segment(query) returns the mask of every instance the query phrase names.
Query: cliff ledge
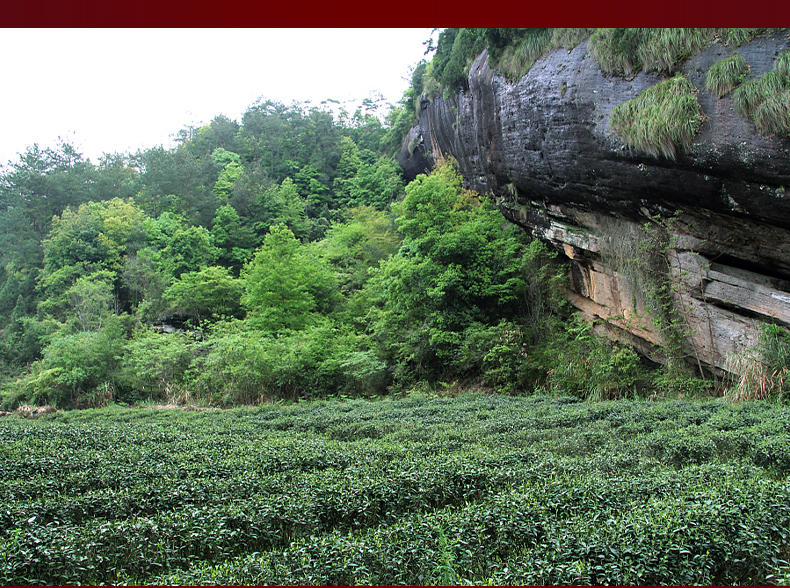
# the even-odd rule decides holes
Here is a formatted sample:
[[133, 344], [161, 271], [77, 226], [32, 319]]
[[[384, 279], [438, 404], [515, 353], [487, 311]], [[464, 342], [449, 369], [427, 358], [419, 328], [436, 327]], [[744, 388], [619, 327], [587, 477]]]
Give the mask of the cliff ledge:
[[[655, 361], [666, 361], [668, 350], [679, 346], [686, 361], [710, 371], [738, 371], [734, 359], [756, 343], [762, 322], [773, 322], [790, 328], [790, 137], [765, 136], [735, 110], [731, 93], [721, 98], [705, 89], [705, 76], [710, 67], [736, 51], [717, 42], [685, 62], [680, 70], [697, 87], [697, 98], [706, 119], [689, 150], [678, 153], [675, 160], [632, 151], [609, 127], [612, 110], [663, 79], [657, 74], [643, 72], [629, 79], [605, 75], [589, 52], [587, 40], [572, 50], [558, 49], [540, 58], [523, 78], [511, 83], [488, 66], [485, 51], [471, 66], [468, 91], [447, 99], [421, 100], [419, 123], [406, 139], [397, 159], [409, 177], [428, 171], [436, 160], [449, 155], [456, 159], [468, 187], [494, 196], [505, 218], [552, 245], [571, 263], [569, 299], [602, 333], [629, 342]], [[779, 33], [758, 38], [737, 49], [749, 65], [752, 78], [772, 70], [777, 57], [790, 46], [787, 36]]]

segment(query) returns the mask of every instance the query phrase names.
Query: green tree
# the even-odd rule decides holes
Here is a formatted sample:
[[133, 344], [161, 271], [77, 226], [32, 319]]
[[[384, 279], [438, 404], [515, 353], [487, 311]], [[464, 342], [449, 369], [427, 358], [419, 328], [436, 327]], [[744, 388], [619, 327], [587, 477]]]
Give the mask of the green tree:
[[390, 214], [368, 206], [350, 209], [350, 219], [345, 223], [336, 223], [328, 230], [324, 239], [316, 244], [316, 248], [321, 256], [333, 267], [343, 293], [348, 294], [363, 287], [369, 277], [369, 270], [396, 253], [401, 245], [402, 238]]
[[365, 291], [374, 306], [371, 312], [374, 339], [379, 343], [381, 352], [401, 367], [400, 371], [418, 378], [435, 378], [452, 368], [452, 360], [464, 341], [466, 330], [476, 324], [496, 324], [500, 319], [525, 315], [527, 278], [526, 237], [514, 227], [504, 228], [498, 211], [487, 201], [479, 201], [473, 194], [462, 189], [460, 177], [455, 164], [448, 164], [428, 176], [420, 176], [406, 187], [406, 197], [396, 209], [398, 227], [405, 237], [399, 252], [375, 269]]
[[224, 115], [219, 115], [208, 124], [196, 129], [184, 129], [178, 133], [177, 138], [191, 153], [194, 157], [199, 158], [211, 153], [219, 147], [237, 153], [241, 145], [237, 137], [240, 127], [238, 123]]
[[362, 164], [360, 157], [360, 150], [350, 137], [343, 137], [340, 144], [341, 152], [341, 157], [336, 170], [337, 174], [333, 184], [334, 200], [338, 203], [346, 205], [351, 201], [351, 194], [354, 184], [354, 179]]
[[292, 231], [283, 224], [271, 226], [261, 247], [242, 273], [245, 286], [245, 293], [241, 300], [249, 310], [249, 321], [257, 327], [270, 332], [280, 332], [290, 329], [301, 329], [317, 320], [317, 314], [329, 311], [338, 299], [337, 286], [331, 271], [321, 259], [297, 240]]
[[219, 203], [222, 204], [227, 203], [233, 188], [235, 184], [241, 176], [243, 172], [243, 167], [240, 163], [230, 162], [223, 169], [220, 173], [217, 181], [214, 186], [213, 191], [216, 196]]
[[381, 141], [386, 131], [378, 117], [368, 112], [364, 112], [359, 107], [350, 119], [346, 122], [342, 131], [343, 134], [349, 136], [360, 149], [367, 149], [378, 153], [380, 149]]
[[323, 176], [313, 165], [308, 165], [301, 168], [295, 176], [294, 182], [300, 194], [306, 195], [307, 204], [310, 212], [314, 213], [322, 207], [332, 205], [332, 200], [329, 188], [323, 182]]
[[400, 168], [396, 162], [390, 158], [381, 158], [373, 164], [363, 163], [355, 175], [351, 180], [348, 192], [348, 201], [351, 206], [374, 206], [380, 210], [384, 209], [397, 199], [403, 193], [404, 185]]
[[212, 191], [221, 168], [215, 163], [210, 155], [198, 157], [192, 154], [188, 148], [182, 145], [178, 148], [167, 150], [161, 147], [157, 147], [138, 154], [143, 171], [141, 179], [144, 188], [135, 196], [135, 201], [153, 218], [166, 211], [182, 214], [194, 224], [208, 226], [217, 206], [216, 197]]
[[[70, 206], [75, 207], [90, 200], [96, 200], [98, 195], [95, 191], [97, 175], [94, 166], [80, 155], [71, 144], [63, 142], [55, 149], [42, 149], [36, 144], [23, 153], [18, 162], [10, 163], [0, 178], [0, 227], [12, 219], [24, 219], [22, 224], [15, 225], [16, 239], [32, 236], [41, 242], [49, 231], [52, 218]], [[8, 253], [16, 250], [13, 242], [3, 242], [0, 251]], [[12, 210], [19, 212], [19, 216], [12, 214], [9, 218], [2, 216]]]
[[126, 201], [136, 195], [142, 188], [140, 170], [140, 162], [136, 156], [118, 153], [109, 154], [105, 153], [100, 159], [96, 171], [96, 194], [105, 200], [116, 198]]
[[218, 258], [220, 264], [233, 269], [234, 273], [238, 275], [243, 265], [251, 258], [257, 242], [257, 238], [253, 229], [243, 223], [241, 218], [234, 208], [228, 204], [219, 207], [212, 223], [211, 232], [212, 243], [220, 250]]
[[261, 216], [261, 196], [275, 183], [269, 176], [265, 168], [260, 162], [254, 161], [245, 165], [244, 170], [240, 177], [234, 182], [228, 202], [246, 221], [251, 221]]
[[259, 162], [269, 176], [278, 181], [282, 181], [287, 173], [283, 165], [284, 160], [289, 159], [287, 151], [290, 144], [289, 140], [292, 135], [290, 123], [297, 117], [296, 113], [281, 103], [270, 100], [259, 100], [247, 109], [242, 118], [242, 126], [238, 135], [240, 141], [243, 146], [243, 154], [246, 160]]
[[256, 232], [263, 233], [272, 225], [281, 224], [288, 226], [292, 233], [301, 239], [307, 236], [309, 227], [306, 221], [306, 201], [299, 193], [295, 184], [290, 178], [286, 178], [279, 186], [272, 186], [261, 195], [258, 201], [259, 209], [259, 215], [255, 223]]
[[212, 154], [212, 159], [216, 165], [221, 168], [219, 175], [215, 184], [214, 183], [213, 191], [219, 203], [224, 205], [228, 201], [234, 185], [243, 173], [244, 169], [241, 163], [239, 155], [221, 148], [216, 148]]
[[40, 273], [38, 287], [44, 296], [39, 309], [57, 316], [71, 305], [65, 294], [78, 278], [106, 269], [113, 277], [110, 281], [120, 305], [128, 303], [128, 296], [122, 294], [119, 277], [125, 265], [125, 258], [146, 244], [150, 223], [142, 211], [131, 202], [114, 199], [109, 201], [79, 205], [76, 211], [68, 208], [58, 217], [53, 218], [52, 230], [44, 243], [44, 266]]
[[43, 359], [32, 366], [30, 373], [22, 383], [22, 389], [26, 398], [37, 404], [49, 403], [59, 407], [71, 408], [82, 399], [97, 391], [99, 387], [106, 386], [105, 390], [113, 394], [118, 373], [119, 361], [123, 354], [125, 339], [120, 321], [116, 320], [108, 322], [102, 330], [71, 333], [66, 331], [56, 334], [43, 352]]
[[146, 247], [125, 258], [125, 265], [121, 276], [124, 287], [128, 290], [132, 307], [136, 309], [138, 317], [146, 323], [153, 323], [165, 313], [166, 305], [163, 296], [170, 277], [159, 269], [160, 262], [158, 253], [152, 247]]
[[114, 273], [106, 270], [100, 270], [91, 274], [78, 278], [65, 294], [67, 298], [72, 312], [74, 322], [78, 330], [84, 332], [101, 330], [103, 322], [112, 311], [114, 302], [113, 289]]
[[210, 232], [202, 226], [192, 226], [177, 229], [171, 240], [161, 253], [161, 263], [163, 268], [176, 279], [186, 272], [196, 272], [214, 263], [219, 253], [216, 247], [212, 245]]
[[175, 333], [161, 334], [149, 329], [137, 331], [127, 345], [122, 359], [121, 370], [124, 385], [148, 398], [170, 395], [179, 388], [185, 373], [194, 355], [194, 343], [189, 335], [184, 333]]
[[198, 328], [202, 328], [204, 320], [223, 316], [239, 318], [242, 314], [240, 301], [244, 290], [243, 284], [237, 279], [232, 276], [225, 267], [209, 266], [199, 271], [184, 273], [169, 286], [164, 295], [177, 314], [194, 318]]

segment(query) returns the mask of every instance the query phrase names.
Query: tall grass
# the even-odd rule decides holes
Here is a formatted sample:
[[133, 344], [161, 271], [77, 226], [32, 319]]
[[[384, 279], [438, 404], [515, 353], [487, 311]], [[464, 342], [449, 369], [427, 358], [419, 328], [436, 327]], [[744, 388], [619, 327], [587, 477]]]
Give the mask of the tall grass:
[[710, 43], [715, 37], [713, 29], [679, 28], [645, 29], [640, 28], [632, 29], [599, 29], [591, 39], [592, 53], [604, 73], [629, 76], [643, 70], [653, 70], [671, 73], [686, 59]]
[[773, 71], [765, 73], [759, 79], [746, 82], [733, 92], [733, 98], [737, 111], [742, 115], [752, 120], [759, 132], [768, 135], [790, 135], [790, 50], [779, 56], [775, 63]]
[[638, 55], [645, 70], [653, 70], [671, 73], [677, 66], [710, 43], [714, 37], [711, 29], [687, 28], [664, 28], [654, 30], [652, 34], [647, 36], [645, 41], [638, 49]]
[[726, 28], [724, 29], [719, 29], [718, 34], [723, 43], [731, 47], [738, 47], [749, 42], [757, 36], [763, 33], [766, 29], [754, 28]]
[[774, 71], [777, 75], [785, 77], [790, 77], [790, 51], [787, 51], [778, 57], [774, 67]]
[[705, 120], [705, 116], [697, 99], [697, 90], [685, 76], [679, 74], [672, 78], [661, 82], [645, 90], [633, 99], [614, 108], [610, 120], [610, 128], [631, 147], [655, 157], [663, 156], [674, 160], [678, 149], [687, 150], [691, 147], [694, 137]]
[[781, 400], [787, 397], [790, 387], [790, 331], [777, 325], [769, 324], [762, 324], [758, 343], [753, 349], [745, 353], [728, 357], [727, 369], [739, 375], [730, 390], [730, 396], [737, 400], [761, 400], [770, 399]]
[[531, 66], [543, 53], [551, 41], [552, 33], [551, 29], [533, 29], [526, 35], [517, 50], [517, 54], [520, 61], [527, 67]]
[[782, 92], [787, 87], [787, 81], [785, 76], [778, 75], [774, 72], [768, 72], [758, 79], [749, 81], [745, 83], [736, 90], [733, 95], [733, 99], [737, 110], [740, 114], [748, 118], [752, 118], [758, 107], [768, 98]]
[[600, 29], [591, 37], [590, 46], [593, 55], [604, 73], [629, 76], [636, 73], [643, 68], [638, 53], [639, 47], [644, 44], [652, 33], [650, 29], [634, 28], [636, 29]]
[[790, 135], [790, 87], [779, 93], [769, 97], [755, 109], [752, 118], [757, 129], [762, 133], [768, 135], [776, 134], [786, 136]]
[[494, 67], [503, 73], [507, 78], [516, 79], [524, 75], [544, 52], [549, 49], [552, 38], [552, 29], [528, 29], [518, 44], [513, 44], [505, 48], [498, 60], [494, 63]]
[[721, 98], [732, 90], [738, 85], [743, 82], [750, 69], [744, 58], [738, 52], [732, 56], [722, 60], [713, 65], [709, 70], [706, 76], [706, 88]]
[[595, 29], [587, 28], [559, 28], [553, 30], [551, 40], [551, 48], [565, 48], [569, 50], [573, 49], [592, 34]]

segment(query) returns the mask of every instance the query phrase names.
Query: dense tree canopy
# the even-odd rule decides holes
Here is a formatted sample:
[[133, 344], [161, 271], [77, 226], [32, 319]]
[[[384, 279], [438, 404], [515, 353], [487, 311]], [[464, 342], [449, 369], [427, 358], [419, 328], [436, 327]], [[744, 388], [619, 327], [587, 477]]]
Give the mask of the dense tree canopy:
[[[464, 189], [453, 161], [407, 184], [392, 157], [414, 119], [416, 98], [440, 77], [452, 88], [482, 40], [511, 43], [509, 35], [476, 30], [444, 31], [433, 63], [421, 62], [402, 101], [382, 117], [373, 99], [350, 115], [296, 103], [289, 105], [263, 99], [250, 106], [238, 122], [220, 115], [206, 125], [181, 130], [174, 147], [105, 155], [96, 166], [66, 143], [51, 151], [34, 146], [0, 173], [0, 384], [5, 408], [28, 402], [81, 406], [162, 398], [177, 402], [189, 398], [215, 404], [346, 394], [374, 394], [458, 380], [519, 391], [556, 380], [554, 340], [577, 346], [562, 356], [567, 364], [586, 354], [606, 357], [606, 347], [595, 347], [584, 332], [563, 330], [553, 318], [564, 312], [555, 287], [565, 274], [545, 248], [506, 224], [490, 200]], [[606, 374], [628, 372], [636, 360], [622, 352]], [[560, 383], [570, 390], [582, 387], [568, 374]]]

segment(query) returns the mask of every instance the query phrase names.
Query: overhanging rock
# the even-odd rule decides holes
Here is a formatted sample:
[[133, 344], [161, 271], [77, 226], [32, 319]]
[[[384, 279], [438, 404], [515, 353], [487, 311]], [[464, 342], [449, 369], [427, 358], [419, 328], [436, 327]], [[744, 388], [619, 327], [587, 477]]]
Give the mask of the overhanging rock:
[[[612, 109], [661, 80], [658, 74], [643, 72], [628, 80], [603, 74], [584, 42], [571, 51], [560, 49], [543, 56], [520, 81], [509, 82], [488, 66], [485, 52], [472, 64], [468, 91], [447, 99], [423, 100], [418, 123], [397, 159], [411, 178], [428, 170], [436, 159], [449, 155], [456, 159], [468, 187], [495, 197], [505, 217], [558, 249], [571, 262], [569, 300], [602, 331], [629, 342], [653, 359], [664, 361], [667, 331], [656, 325], [657, 304], [650, 292], [660, 284], [659, 271], [667, 280], [673, 311], [683, 318], [683, 347], [687, 360], [714, 371], [733, 369], [731, 360], [756, 343], [761, 322], [790, 326], [790, 138], [765, 136], [736, 111], [730, 94], [721, 99], [705, 89], [705, 75], [711, 66], [735, 51], [716, 43], [688, 60], [681, 69], [698, 90], [698, 99], [707, 119], [689, 151], [672, 160], [652, 157], [631, 150], [608, 128]], [[755, 78], [773, 69], [776, 57], [790, 46], [786, 33], [775, 33], [738, 48]], [[660, 232], [661, 242], [644, 246]], [[642, 250], [641, 261], [627, 255]]]

